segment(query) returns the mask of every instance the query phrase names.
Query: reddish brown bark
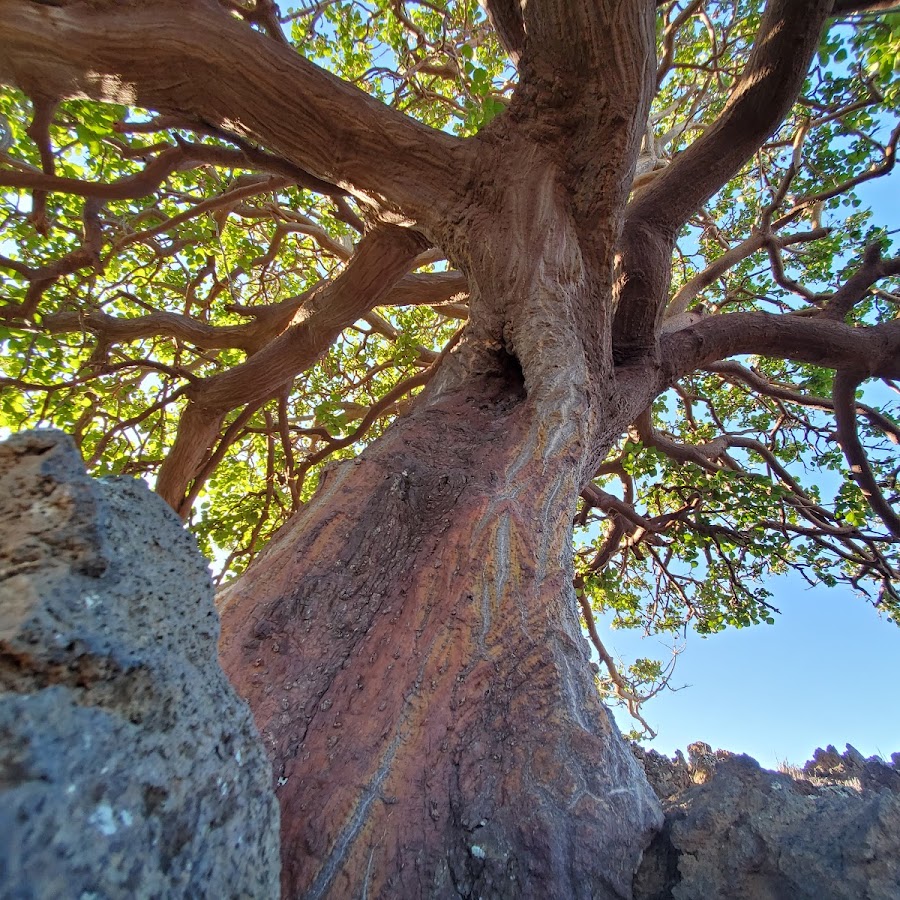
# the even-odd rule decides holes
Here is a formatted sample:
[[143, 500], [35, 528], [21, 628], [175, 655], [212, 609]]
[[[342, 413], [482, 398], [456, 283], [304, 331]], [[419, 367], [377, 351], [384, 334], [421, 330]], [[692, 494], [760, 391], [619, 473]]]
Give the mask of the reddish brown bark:
[[[468, 331], [409, 416], [329, 480], [223, 597], [222, 664], [253, 708], [275, 766], [284, 827], [284, 885], [286, 897], [620, 897], [630, 895], [631, 873], [659, 817], [657, 803], [596, 697], [572, 592], [571, 527], [576, 498], [613, 442], [665, 387], [687, 372], [733, 353], [762, 352], [844, 368], [864, 351], [870, 373], [896, 377], [900, 328], [855, 329], [838, 321], [738, 312], [661, 335], [674, 235], [689, 216], [751, 157], [793, 103], [832, 3], [827, 0], [769, 0], [754, 51], [718, 121], [627, 205], [656, 75], [652, 0], [491, 0], [486, 4], [505, 44], [519, 63], [519, 85], [508, 111], [467, 142], [412, 121], [241, 23], [213, 0], [139, 2], [0, 0], [0, 76], [40, 98], [89, 97], [143, 105], [244, 136], [281, 155], [289, 170], [353, 195], [385, 224], [419, 229], [467, 276], [471, 301]], [[176, 443], [160, 476], [160, 489], [176, 507], [199, 472], [230, 408], [261, 401], [325, 349], [336, 334], [396, 286], [421, 247], [416, 242], [397, 258], [384, 246], [358, 271], [371, 239], [305, 318], [264, 346], [243, 366], [192, 389]], [[841, 9], [881, 6], [840, 2]]]
[[181, 418], [176, 439], [158, 475], [156, 490], [180, 515], [186, 516], [195, 497], [184, 498], [188, 485], [199, 473], [229, 411], [239, 405], [259, 403], [283, 390], [294, 376], [312, 365], [328, 348], [341, 331], [381, 301], [402, 278], [423, 246], [421, 235], [408, 229], [384, 225], [364, 237], [350, 264], [339, 276], [312, 295], [302, 309], [297, 309], [280, 333], [242, 364], [191, 386], [186, 392], [190, 402]]
[[222, 597], [222, 663], [253, 709], [274, 764], [282, 817], [284, 897], [629, 897], [631, 874], [659, 818], [657, 803], [597, 697], [572, 595], [570, 526], [577, 490], [572, 452], [549, 453], [553, 432], [543, 428], [513, 363], [507, 371], [481, 376], [418, 407], [361, 457], [329, 478], [306, 510], [286, 526], [246, 574]]

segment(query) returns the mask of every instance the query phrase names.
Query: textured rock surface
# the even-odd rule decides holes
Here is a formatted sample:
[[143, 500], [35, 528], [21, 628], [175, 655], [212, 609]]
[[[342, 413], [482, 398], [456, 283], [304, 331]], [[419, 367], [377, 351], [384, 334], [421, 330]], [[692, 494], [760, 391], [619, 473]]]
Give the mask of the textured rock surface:
[[79, 455], [66, 435], [32, 431], [0, 444], [0, 896], [22, 898], [277, 898], [279, 865], [278, 808], [272, 792], [270, 768], [249, 712], [220, 671], [216, 655], [218, 625], [206, 563], [172, 511], [140, 482], [125, 478], [96, 482], [86, 476]]
[[900, 895], [900, 771], [876, 758], [866, 760], [850, 745], [843, 756], [832, 747], [816, 751], [813, 761], [789, 774], [766, 771], [748, 756], [736, 756], [699, 743], [690, 746], [688, 763], [680, 754], [672, 761], [654, 752], [636, 751], [652, 784], [664, 801], [666, 825], [646, 853], [635, 881], [635, 900], [842, 900], [896, 900]]

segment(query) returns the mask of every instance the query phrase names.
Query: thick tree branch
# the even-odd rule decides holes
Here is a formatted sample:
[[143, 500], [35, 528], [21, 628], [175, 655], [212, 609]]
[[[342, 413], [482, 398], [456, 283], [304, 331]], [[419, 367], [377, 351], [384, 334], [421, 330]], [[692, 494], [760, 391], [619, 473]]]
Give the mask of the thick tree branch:
[[662, 336], [660, 377], [665, 387], [697, 369], [738, 354], [757, 354], [808, 363], [837, 370], [865, 366], [866, 377], [900, 378], [900, 320], [866, 328], [855, 328], [840, 322], [787, 315], [775, 315], [758, 312], [741, 312], [708, 317], [688, 328]]
[[278, 394], [291, 379], [310, 366], [326, 351], [338, 334], [370, 309], [384, 301], [390, 290], [403, 276], [425, 245], [421, 235], [395, 226], [382, 226], [364, 238], [346, 269], [333, 281], [324, 286], [299, 320], [268, 345], [242, 364], [191, 386], [187, 392], [189, 403], [182, 414], [176, 439], [159, 473], [156, 490], [177, 512], [186, 515], [183, 500], [188, 485], [196, 477], [209, 450], [218, 435], [227, 412], [237, 407], [258, 403]]
[[490, 5], [498, 19], [513, 22], [520, 18], [526, 39], [519, 64], [520, 81], [510, 107], [510, 119], [558, 165], [570, 195], [573, 216], [587, 247], [594, 237], [602, 246], [617, 238], [621, 222], [619, 211], [629, 195], [655, 83], [655, 14], [653, 0], [533, 0], [518, 4], [512, 0], [497, 0]]
[[782, 122], [796, 99], [818, 44], [821, 31], [830, 11], [831, 0], [769, 0], [748, 61], [719, 118], [650, 185], [642, 191], [631, 205], [630, 217], [650, 221], [668, 235], [674, 235], [690, 216], [732, 177]]
[[416, 305], [433, 306], [447, 302], [456, 297], [467, 294], [469, 289], [468, 279], [460, 272], [452, 271], [408, 274], [393, 287], [388, 295], [379, 305], [384, 306], [395, 306]]
[[[645, 60], [641, 59], [636, 73], [630, 70], [633, 61], [624, 57], [614, 60], [602, 59], [603, 50], [618, 49], [622, 54], [643, 56], [645, 35], [641, 33], [647, 26], [655, 30], [655, 15], [652, 0], [530, 0], [526, 3], [517, 3], [512, 0], [492, 0], [492, 6], [500, 7], [505, 21], [514, 22], [516, 5], [521, 10], [518, 14], [526, 37], [525, 45], [526, 63], [539, 69], [546, 65], [557, 65], [561, 82], [571, 82], [576, 74], [596, 82], [613, 75], [622, 82], [634, 73], [642, 77]], [[635, 85], [621, 82], [620, 87], [630, 92]], [[608, 84], [605, 89], [610, 90], [614, 85]]]
[[[34, 112], [33, 119], [27, 130], [28, 134], [37, 145], [44, 175], [52, 178], [55, 168], [55, 161], [50, 134], [50, 130], [56, 106], [56, 102], [37, 99], [34, 103]], [[46, 212], [47, 192], [40, 189], [35, 189], [32, 198], [32, 210], [29, 216], [38, 234], [47, 235], [49, 228]]]
[[630, 204], [620, 246], [617, 307], [613, 331], [613, 345], [616, 361], [623, 362], [654, 352], [670, 279], [670, 258], [678, 229], [743, 166], [782, 121], [797, 97], [831, 7], [831, 0], [769, 0], [746, 66], [720, 116], [702, 135], [642, 190]]
[[337, 185], [403, 214], [425, 216], [446, 204], [457, 184], [465, 144], [452, 137], [419, 124], [305, 60], [289, 48], [251, 29], [212, 0], [159, 0], [142, 4], [80, 0], [57, 7], [32, 0], [0, 0], [0, 81], [15, 84], [34, 98], [85, 98], [130, 104], [193, 118], [255, 140], [327, 183]]
[[856, 415], [856, 389], [865, 377], [850, 370], [843, 370], [836, 374], [833, 386], [833, 397], [838, 440], [844, 452], [851, 474], [874, 512], [878, 515], [895, 538], [900, 539], [900, 518], [881, 491], [867, 458], [865, 450], [859, 438]]
[[900, 274], [900, 257], [884, 261], [880, 244], [872, 243], [865, 251], [862, 264], [854, 275], [850, 277], [840, 289], [833, 294], [820, 314], [821, 318], [843, 320], [856, 305], [863, 300], [869, 289], [875, 282], [882, 278]]
[[524, 21], [521, 4], [515, 0], [480, 0], [480, 4], [486, 11], [493, 27], [501, 44], [517, 65], [525, 46], [525, 36]]

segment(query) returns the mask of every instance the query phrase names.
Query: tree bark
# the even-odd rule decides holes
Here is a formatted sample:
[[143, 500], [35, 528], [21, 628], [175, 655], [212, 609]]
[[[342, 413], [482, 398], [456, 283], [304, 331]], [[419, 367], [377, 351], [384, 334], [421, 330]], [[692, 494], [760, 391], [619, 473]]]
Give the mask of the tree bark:
[[[601, 105], [592, 117], [577, 103], [561, 105], [544, 125], [520, 110], [478, 136], [477, 160], [448, 208], [421, 228], [469, 280], [470, 320], [466, 333], [409, 413], [363, 454], [326, 480], [314, 500], [284, 528], [222, 599], [222, 664], [253, 709], [272, 758], [282, 807], [284, 897], [443, 897], [626, 898], [643, 849], [661, 823], [659, 804], [598, 697], [573, 593], [571, 529], [579, 493], [613, 443], [660, 389], [648, 368], [625, 393], [618, 388], [610, 341], [615, 248], [642, 132]], [[644, 111], [653, 79], [651, 8], [613, 2], [577, 5], [591, 23], [591, 50], [603, 75], [593, 89], [616, 90]], [[611, 10], [623, 19], [619, 80], [609, 78], [608, 34], [597, 18]], [[547, 42], [528, 45], [522, 67], [547, 74]], [[563, 135], [575, 127], [584, 136], [575, 153], [562, 153]], [[546, 25], [535, 3], [529, 10], [532, 38]], [[603, 158], [602, 173], [586, 167], [592, 151]], [[578, 89], [582, 73], [576, 65], [564, 79]]]
[[[571, 524], [578, 492], [576, 444], [558, 450], [537, 404], [526, 396], [519, 365], [500, 351], [495, 368], [469, 365], [464, 377], [452, 372], [362, 456], [328, 477], [311, 503], [283, 528], [248, 572], [222, 595], [222, 664], [251, 705], [272, 758], [282, 811], [284, 897], [630, 897], [632, 873], [660, 820], [659, 805], [597, 695], [572, 591]], [[460, 359], [449, 358], [445, 368], [461, 370]]]
[[[359, 199], [391, 229], [416, 228], [466, 276], [470, 301], [468, 330], [410, 411], [355, 461], [343, 465], [221, 598], [223, 666], [252, 707], [273, 761], [282, 811], [285, 897], [631, 897], [631, 876], [661, 817], [657, 801], [597, 695], [573, 597], [571, 531], [577, 497], [617, 439], [680, 376], [731, 354], [761, 352], [845, 369], [864, 349], [869, 373], [897, 377], [898, 323], [857, 330], [842, 322], [755, 313], [722, 315], [661, 335], [674, 241], [678, 228], [745, 163], [783, 118], [799, 90], [832, 0], [769, 0], [746, 66], [718, 120], [628, 203], [656, 77], [653, 0], [485, 0], [520, 74], [508, 111], [466, 142], [414, 122], [236, 20], [214, 0], [138, 2], [0, 0], [0, 76], [39, 98], [87, 97], [138, 104], [253, 139], [304, 174]], [[344, 272], [313, 310], [240, 367], [187, 392], [193, 402], [159, 482], [171, 502], [179, 499], [219, 432], [224, 410], [263, 400], [327, 346], [333, 336], [396, 287], [423, 246], [408, 232], [395, 254], [370, 237]]]

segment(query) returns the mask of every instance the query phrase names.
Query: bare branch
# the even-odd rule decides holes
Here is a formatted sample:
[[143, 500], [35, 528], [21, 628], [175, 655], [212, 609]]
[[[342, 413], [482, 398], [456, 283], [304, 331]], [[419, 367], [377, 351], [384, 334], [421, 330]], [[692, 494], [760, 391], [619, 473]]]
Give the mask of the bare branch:
[[[678, 31], [697, 11], [703, 5], [703, 0], [692, 0], [678, 14], [674, 19], [666, 24], [662, 35], [663, 55], [658, 65], [656, 79], [658, 89], [666, 74], [670, 71], [674, 59], [675, 39]], [[657, 2], [658, 6], [663, 4]]]
[[340, 205], [348, 194], [346, 190], [316, 178], [304, 169], [285, 159], [254, 146], [251, 142], [220, 127], [214, 127], [199, 120], [174, 116], [158, 116], [149, 122], [119, 121], [115, 127], [118, 132], [170, 132], [174, 130], [189, 130], [199, 135], [204, 135], [234, 143], [237, 149], [228, 148], [215, 145], [190, 143], [177, 138], [179, 145], [209, 163], [222, 166], [238, 166], [285, 176], [301, 187], [332, 197]]
[[116, 241], [112, 248], [112, 253], [116, 253], [130, 244], [147, 240], [151, 237], [169, 232], [177, 226], [204, 214], [229, 207], [241, 200], [265, 193], [276, 192], [288, 186], [291, 182], [284, 177], [272, 176], [262, 180], [254, 179], [248, 184], [230, 189], [221, 194], [202, 201], [175, 215], [165, 219], [150, 228], [128, 234]]
[[897, 147], [900, 140], [900, 123], [891, 132], [886, 144], [880, 147], [884, 156], [881, 162], [871, 165], [868, 169], [825, 190], [810, 194], [798, 199], [790, 209], [773, 224], [773, 230], [777, 229], [806, 211], [819, 206], [829, 199], [846, 193], [861, 184], [888, 174], [892, 171], [896, 163]]
[[894, 537], [900, 539], [900, 518], [880, 490], [858, 435], [856, 415], [856, 389], [864, 377], [847, 369], [836, 373], [833, 388], [833, 397], [838, 438], [848, 463], [852, 475], [872, 509], [877, 513]]
[[778, 243], [772, 239], [766, 241], [766, 248], [769, 258], [772, 275], [776, 283], [785, 290], [801, 297], [810, 303], [815, 303], [816, 293], [788, 276], [785, 270], [783, 260]]
[[362, 439], [375, 421], [384, 414], [402, 397], [417, 387], [423, 386], [429, 382], [446, 353], [456, 341], [452, 340], [431, 366], [397, 384], [368, 409], [355, 430], [342, 438], [333, 440], [326, 448], [310, 456], [303, 465], [306, 471], [338, 450], [351, 445]]

